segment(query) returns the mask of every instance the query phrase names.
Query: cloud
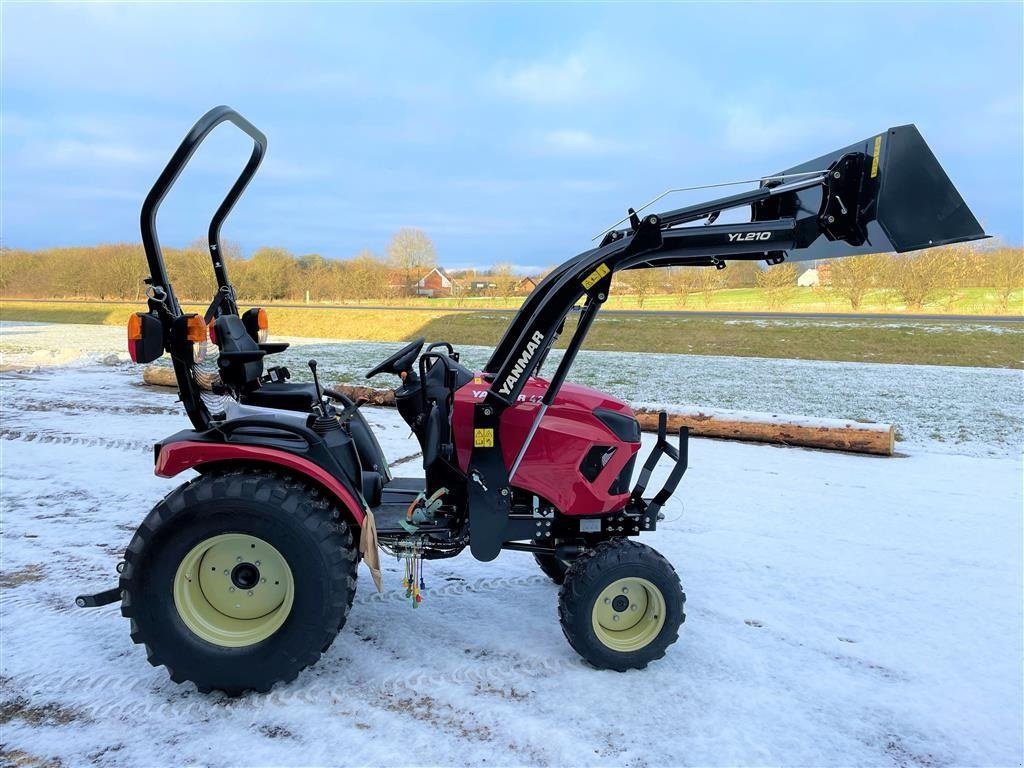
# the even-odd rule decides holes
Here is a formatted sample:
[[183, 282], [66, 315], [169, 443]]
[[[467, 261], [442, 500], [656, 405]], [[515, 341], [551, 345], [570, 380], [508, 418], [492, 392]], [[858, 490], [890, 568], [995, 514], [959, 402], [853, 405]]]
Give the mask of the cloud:
[[726, 110], [723, 140], [726, 147], [736, 152], [756, 154], [774, 152], [813, 140], [816, 145], [829, 146], [831, 140], [848, 143], [852, 135], [852, 128], [847, 121], [826, 117], [807, 115], [789, 115], [770, 116], [752, 107], [733, 107]]
[[37, 164], [58, 167], [89, 167], [114, 165], [118, 166], [149, 167], [160, 164], [160, 155], [150, 150], [144, 150], [130, 144], [99, 140], [62, 139], [45, 143], [36, 143], [30, 147], [26, 153], [34, 158]]
[[569, 129], [549, 131], [539, 134], [536, 139], [534, 146], [544, 153], [562, 155], [605, 155], [625, 150], [626, 146], [621, 142], [597, 136], [589, 131]]
[[500, 90], [510, 95], [524, 100], [541, 103], [561, 102], [586, 98], [587, 93], [593, 90], [593, 78], [588, 76], [588, 68], [580, 55], [572, 55], [564, 59], [552, 62], [537, 62], [499, 72], [494, 79], [495, 86]]

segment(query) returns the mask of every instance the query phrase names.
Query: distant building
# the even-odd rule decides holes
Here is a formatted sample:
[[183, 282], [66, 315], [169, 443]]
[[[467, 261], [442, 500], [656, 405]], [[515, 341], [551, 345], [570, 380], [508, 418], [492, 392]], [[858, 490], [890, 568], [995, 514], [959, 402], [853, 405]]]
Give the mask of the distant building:
[[820, 285], [820, 277], [818, 269], [811, 268], [804, 271], [797, 279], [797, 285], [801, 287], [816, 287]]
[[450, 296], [459, 291], [459, 284], [451, 278], [443, 268], [435, 267], [416, 282], [416, 293], [421, 296], [436, 297]]
[[514, 287], [514, 292], [518, 294], [529, 294], [537, 286], [539, 279], [528, 276], [518, 281]]

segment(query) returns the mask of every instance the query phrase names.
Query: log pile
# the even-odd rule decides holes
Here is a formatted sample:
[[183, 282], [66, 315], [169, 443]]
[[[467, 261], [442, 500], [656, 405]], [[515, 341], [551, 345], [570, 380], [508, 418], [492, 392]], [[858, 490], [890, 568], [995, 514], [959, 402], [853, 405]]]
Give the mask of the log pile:
[[[669, 432], [676, 433], [683, 426], [689, 427], [691, 435], [696, 436], [767, 443], [890, 456], [894, 450], [894, 429], [892, 425], [842, 420], [723, 410], [673, 407], [668, 409], [667, 424]], [[371, 406], [395, 407], [394, 391], [362, 386], [336, 384], [333, 389], [353, 399], [365, 398]], [[148, 365], [143, 374], [144, 383], [153, 385], [177, 387], [173, 369]], [[640, 406], [634, 410], [643, 431], [657, 432], [659, 409]]]

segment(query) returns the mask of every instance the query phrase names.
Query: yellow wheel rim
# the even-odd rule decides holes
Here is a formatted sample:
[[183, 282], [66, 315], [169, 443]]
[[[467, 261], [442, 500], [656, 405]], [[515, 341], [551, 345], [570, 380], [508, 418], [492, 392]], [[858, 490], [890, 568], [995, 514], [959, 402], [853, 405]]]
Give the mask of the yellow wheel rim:
[[280, 628], [291, 611], [294, 594], [294, 583], [290, 568], [278, 550], [263, 540], [246, 534], [231, 533], [211, 537], [192, 548], [179, 565], [173, 583], [174, 602], [180, 618], [194, 634], [211, 643], [227, 647], [245, 647], [265, 640]]
[[607, 647], [618, 652], [632, 652], [644, 648], [657, 638], [665, 624], [666, 605], [664, 597], [659, 589], [648, 580], [639, 578], [622, 578], [608, 585], [599, 595], [592, 609], [592, 622], [594, 631], [599, 641]]

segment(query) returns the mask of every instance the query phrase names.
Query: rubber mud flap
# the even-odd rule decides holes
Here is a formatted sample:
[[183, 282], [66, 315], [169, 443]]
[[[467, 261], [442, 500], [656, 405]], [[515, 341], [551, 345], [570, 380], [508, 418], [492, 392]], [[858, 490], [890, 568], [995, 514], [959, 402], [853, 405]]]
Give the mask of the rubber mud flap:
[[501, 550], [510, 510], [508, 491], [508, 474], [505, 466], [499, 438], [500, 413], [492, 406], [483, 403], [475, 405], [474, 432], [474, 445], [467, 476], [471, 552], [476, 559], [486, 562], [495, 559]]

